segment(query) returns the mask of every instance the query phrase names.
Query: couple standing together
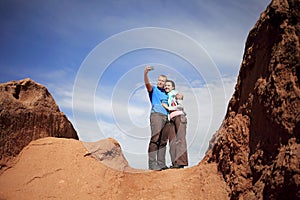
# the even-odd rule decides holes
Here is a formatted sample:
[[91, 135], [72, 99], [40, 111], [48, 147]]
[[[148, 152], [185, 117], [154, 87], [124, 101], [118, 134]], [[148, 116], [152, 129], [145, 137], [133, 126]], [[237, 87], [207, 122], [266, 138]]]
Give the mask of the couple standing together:
[[171, 163], [173, 164], [169, 168], [182, 168], [188, 165], [188, 161], [186, 139], [186, 133], [187, 119], [183, 110], [182, 101], [184, 96], [175, 90], [175, 84], [172, 80], [168, 80], [165, 75], [160, 75], [156, 86], [151, 84], [148, 77], [148, 72], [153, 69], [148, 65], [144, 70], [144, 80], [149, 96], [151, 104], [150, 124], [151, 130], [151, 137], [148, 149], [148, 164], [150, 170], [161, 170], [168, 169], [165, 159], [166, 149], [167, 144], [169, 140]]

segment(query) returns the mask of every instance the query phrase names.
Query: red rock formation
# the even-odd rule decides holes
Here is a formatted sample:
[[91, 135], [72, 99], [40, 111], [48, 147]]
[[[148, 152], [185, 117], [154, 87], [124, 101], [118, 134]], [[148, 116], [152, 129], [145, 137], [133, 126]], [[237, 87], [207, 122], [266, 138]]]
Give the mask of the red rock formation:
[[[106, 161], [113, 162], [114, 157], [104, 157], [100, 161], [88, 155], [93, 152], [88, 152], [80, 141], [76, 140], [57, 138], [43, 138], [31, 142], [28, 146], [24, 148], [17, 158], [15, 165], [3, 172], [0, 176], [0, 199], [28, 199], [32, 200], [49, 199], [70, 199], [74, 200], [91, 199], [179, 199], [228, 200], [227, 187], [221, 175], [218, 174], [216, 164], [205, 164], [190, 168], [184, 169], [171, 169], [163, 171], [133, 170], [128, 167], [124, 170], [116, 170], [111, 168], [104, 164]], [[103, 140], [96, 144], [104, 143], [108, 148], [102, 148], [102, 150], [109, 151], [117, 146], [115, 142], [111, 140]], [[122, 151], [116, 150], [116, 154], [121, 155]]]
[[30, 79], [24, 79], [24, 80], [8, 82], [9, 83], [0, 84], [0, 160], [0, 168], [7, 165], [7, 162], [13, 157], [17, 156], [21, 150], [33, 140], [40, 138], [49, 136], [58, 137], [73, 138], [78, 139], [77, 134], [72, 125], [63, 113], [59, 109], [51, 95], [45, 87], [36, 83]]
[[249, 34], [246, 44], [244, 56], [234, 94], [229, 104], [227, 113], [221, 128], [215, 135], [211, 143], [212, 148], [208, 152], [205, 161], [218, 163], [218, 167], [231, 190], [231, 199], [300, 199], [300, 171], [299, 167], [300, 157], [300, 87], [300, 9], [300, 0], [273, 0]]
[[[85, 155], [90, 155], [100, 161], [104, 164], [113, 169], [115, 169], [121, 171], [129, 171], [133, 172], [134, 170], [129, 165], [127, 161], [122, 152], [120, 144], [115, 140], [111, 138], [108, 138], [108, 139], [95, 142], [84, 142], [84, 145], [89, 153]], [[135, 170], [138, 171], [140, 170]]]

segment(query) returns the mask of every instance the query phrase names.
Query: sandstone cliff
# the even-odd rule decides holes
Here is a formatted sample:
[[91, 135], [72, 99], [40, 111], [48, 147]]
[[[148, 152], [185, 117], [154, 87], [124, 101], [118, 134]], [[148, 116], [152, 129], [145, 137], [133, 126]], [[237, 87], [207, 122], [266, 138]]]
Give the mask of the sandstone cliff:
[[23, 148], [28, 145], [31, 141], [39, 138], [51, 136], [56, 137], [61, 137], [78, 139], [77, 133], [65, 115], [60, 111], [53, 98], [46, 88], [30, 79], [23, 79], [25, 80], [16, 81], [0, 84], [0, 164], [0, 169], [8, 164], [8, 161], [12, 158], [18, 155]]
[[245, 48], [244, 56], [234, 94], [229, 104], [227, 113], [221, 128], [215, 135], [211, 143], [211, 148], [204, 159], [209, 162], [216, 162], [231, 190], [231, 199], [300, 199], [300, 171], [299, 167], [300, 157], [300, 80], [300, 0], [273, 0], [249, 34]]

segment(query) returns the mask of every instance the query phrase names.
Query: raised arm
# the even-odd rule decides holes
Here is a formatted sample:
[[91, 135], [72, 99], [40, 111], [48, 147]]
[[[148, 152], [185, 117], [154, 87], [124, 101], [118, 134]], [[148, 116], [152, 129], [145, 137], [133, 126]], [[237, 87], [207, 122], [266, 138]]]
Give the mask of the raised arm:
[[151, 67], [149, 66], [147, 66], [144, 71], [144, 82], [148, 92], [151, 92], [152, 90], [152, 86], [150, 82], [148, 77], [148, 73], [151, 69]]

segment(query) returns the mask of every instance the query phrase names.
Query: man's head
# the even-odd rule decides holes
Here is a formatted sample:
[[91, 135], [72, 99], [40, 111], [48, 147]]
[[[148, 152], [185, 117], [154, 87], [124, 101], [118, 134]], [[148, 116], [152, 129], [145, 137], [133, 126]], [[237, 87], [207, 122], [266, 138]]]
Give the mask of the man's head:
[[175, 85], [174, 81], [170, 80], [166, 80], [165, 87], [164, 85], [165, 90], [167, 93], [175, 89]]
[[167, 80], [167, 77], [164, 75], [160, 75], [158, 78], [157, 87], [162, 88], [164, 88], [164, 86]]

